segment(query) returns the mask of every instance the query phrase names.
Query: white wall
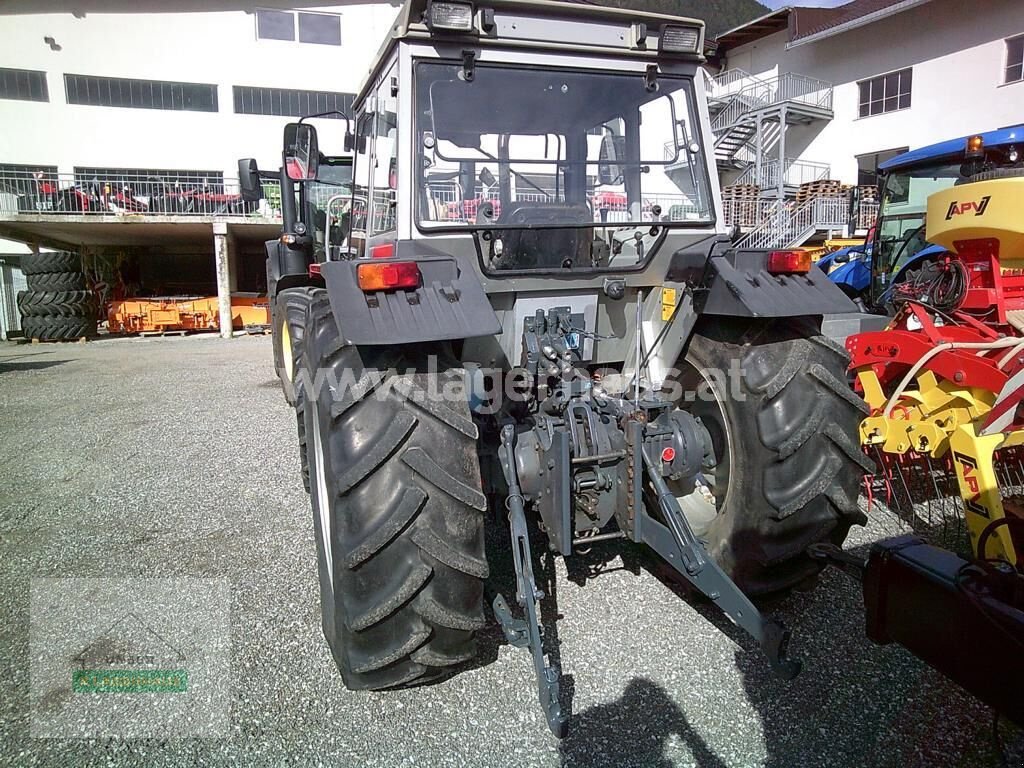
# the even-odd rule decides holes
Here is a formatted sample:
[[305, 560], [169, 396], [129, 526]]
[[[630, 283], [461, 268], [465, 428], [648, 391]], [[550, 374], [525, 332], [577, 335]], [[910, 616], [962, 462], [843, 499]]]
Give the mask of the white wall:
[[[342, 47], [256, 39], [254, 14], [244, 11], [132, 13], [88, 13], [81, 20], [68, 13], [0, 14], [0, 67], [47, 71], [50, 103], [0, 99], [0, 163], [58, 165], [61, 172], [71, 172], [74, 166], [223, 170], [228, 177], [237, 176], [237, 158], [255, 156], [263, 169], [276, 169], [280, 164], [281, 131], [288, 117], [234, 114], [232, 85], [242, 85], [355, 93], [397, 14], [397, 5], [378, 3], [309, 9], [341, 14]], [[67, 105], [65, 100], [63, 73], [217, 84], [219, 113]], [[342, 153], [342, 121], [320, 121], [321, 148], [326, 154]], [[43, 38], [52, 36], [62, 50], [53, 51]]]
[[[1024, 2], [1020, 0], [986, 0], [969, 4], [956, 0], [934, 0], [877, 22], [812, 43], [785, 50], [787, 32], [780, 32], [728, 52], [727, 66], [744, 69], [756, 75], [770, 76], [780, 72], [795, 72], [834, 83], [834, 121], [790, 129], [787, 133], [787, 156], [832, 164], [831, 176], [849, 184], [857, 181], [857, 155], [906, 146], [912, 148], [1024, 121], [1024, 83], [1002, 85], [1006, 38], [1024, 32]], [[912, 100], [910, 109], [862, 118], [858, 117], [859, 91], [856, 81], [913, 66]]]

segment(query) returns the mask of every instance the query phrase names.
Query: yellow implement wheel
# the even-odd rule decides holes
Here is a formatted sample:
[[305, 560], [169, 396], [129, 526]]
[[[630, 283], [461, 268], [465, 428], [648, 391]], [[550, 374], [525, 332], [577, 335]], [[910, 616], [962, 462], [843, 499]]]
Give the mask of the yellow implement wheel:
[[282, 362], [287, 380], [294, 383], [294, 358], [292, 346], [292, 341], [288, 322], [283, 322], [281, 330]]

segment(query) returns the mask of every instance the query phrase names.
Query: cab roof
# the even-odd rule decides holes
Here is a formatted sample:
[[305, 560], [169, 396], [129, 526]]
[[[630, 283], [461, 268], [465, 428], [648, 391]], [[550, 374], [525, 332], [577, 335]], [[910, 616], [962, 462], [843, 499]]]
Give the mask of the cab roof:
[[[932, 162], [943, 158], [963, 156], [969, 135], [944, 141], [903, 153], [881, 163], [878, 169], [886, 171]], [[986, 147], [1002, 146], [1017, 143], [1024, 145], [1024, 124], [1011, 126], [980, 134]]]
[[[494, 34], [444, 32], [433, 36], [424, 21], [429, 0], [406, 0], [399, 12], [395, 23], [373, 61], [367, 76], [360, 87], [353, 105], [356, 109], [366, 97], [376, 81], [384, 64], [390, 60], [392, 49], [402, 40], [436, 41], [451, 44], [471, 44], [476, 47], [512, 47], [609, 54], [618, 56], [657, 60], [657, 37], [662, 25], [668, 24], [700, 27], [698, 51], [704, 51], [704, 21], [691, 18], [590, 4], [582, 0], [473, 0], [474, 13], [484, 10], [494, 11], [495, 15], [545, 21], [586, 23], [620, 27], [612, 42], [607, 33], [588, 39], [583, 35], [571, 40], [549, 28], [549, 37], [532, 37], [524, 33], [504, 37]], [[645, 24], [651, 40], [646, 47], [632, 45], [631, 32], [634, 24]], [[690, 59], [699, 62], [705, 60], [699, 52]]]

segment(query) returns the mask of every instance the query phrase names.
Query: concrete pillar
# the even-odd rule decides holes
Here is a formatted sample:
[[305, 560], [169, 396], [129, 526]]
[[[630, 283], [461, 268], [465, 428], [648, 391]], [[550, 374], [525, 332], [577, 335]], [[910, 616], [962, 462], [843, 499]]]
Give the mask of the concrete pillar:
[[215, 261], [219, 310], [220, 337], [228, 339], [232, 338], [231, 281], [231, 268], [230, 248], [226, 222], [213, 222]]

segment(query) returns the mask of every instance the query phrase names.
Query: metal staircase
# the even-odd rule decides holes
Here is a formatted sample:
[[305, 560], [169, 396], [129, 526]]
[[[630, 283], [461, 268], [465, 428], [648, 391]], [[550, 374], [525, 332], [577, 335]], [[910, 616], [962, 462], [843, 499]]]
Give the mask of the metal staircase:
[[[849, 199], [844, 196], [815, 196], [798, 204], [793, 198], [801, 184], [829, 179], [829, 164], [795, 159], [785, 155], [787, 127], [832, 119], [833, 86], [829, 83], [795, 73], [787, 73], [767, 78], [753, 76], [741, 69], [732, 69], [713, 77], [704, 70], [704, 82], [710, 117], [716, 163], [721, 171], [742, 171], [732, 184], [757, 186], [759, 197], [722, 200], [726, 224], [745, 221], [751, 227], [737, 244], [745, 248], [782, 248], [800, 246], [817, 232], [843, 230], [848, 224]], [[665, 144], [666, 172], [688, 197], [694, 194], [690, 156], [673, 142]]]
[[761, 249], [775, 249], [801, 246], [815, 233], [822, 230], [840, 230], [847, 224], [849, 203], [847, 197], [814, 197], [798, 205], [790, 200], [774, 201], [763, 210], [760, 223], [742, 237], [736, 244], [736, 248]]
[[[785, 73], [769, 78], [755, 77], [742, 70], [733, 69], [706, 80], [716, 161], [721, 170], [745, 169], [745, 175], [752, 165], [755, 169], [749, 183], [755, 183], [763, 189], [774, 188], [784, 197], [784, 178], [779, 178], [777, 166], [786, 167], [785, 148], [785, 134], [788, 126], [832, 119], [833, 86], [829, 83], [795, 73]], [[775, 184], [769, 184], [766, 176], [773, 156], [777, 161]]]

